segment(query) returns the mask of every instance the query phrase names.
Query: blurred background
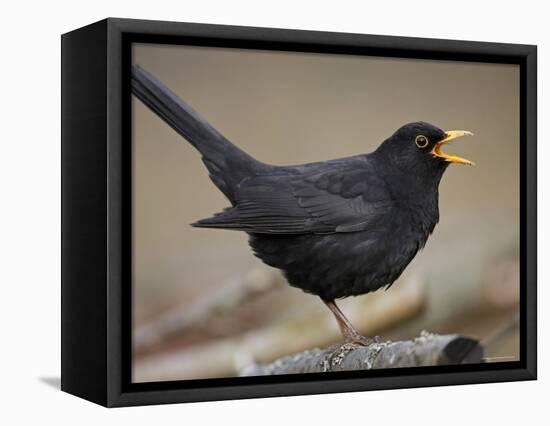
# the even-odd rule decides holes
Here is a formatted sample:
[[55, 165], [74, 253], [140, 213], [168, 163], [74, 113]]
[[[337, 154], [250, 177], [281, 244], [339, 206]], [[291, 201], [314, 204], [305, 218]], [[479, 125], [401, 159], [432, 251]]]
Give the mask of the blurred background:
[[[487, 362], [511, 361], [519, 358], [518, 308], [519, 296], [519, 67], [510, 65], [194, 47], [134, 44], [132, 61], [152, 73], [211, 122], [222, 134], [257, 159], [278, 165], [318, 161], [369, 152], [402, 125], [410, 121], [425, 120], [447, 130], [458, 129], [474, 131], [475, 137], [460, 139], [445, 150], [475, 161], [476, 167], [451, 165], [440, 184], [440, 222], [430, 240], [391, 289], [341, 301], [339, 305], [363, 334], [388, 339], [411, 339], [424, 330], [437, 333], [458, 333], [481, 339]], [[342, 341], [335, 319], [319, 299], [288, 286], [278, 271], [264, 265], [250, 253], [245, 233], [192, 228], [189, 224], [221, 210], [229, 204], [211, 182], [197, 152], [134, 97], [133, 110], [133, 381], [138, 382], [234, 376], [253, 362], [267, 362], [292, 353]]]

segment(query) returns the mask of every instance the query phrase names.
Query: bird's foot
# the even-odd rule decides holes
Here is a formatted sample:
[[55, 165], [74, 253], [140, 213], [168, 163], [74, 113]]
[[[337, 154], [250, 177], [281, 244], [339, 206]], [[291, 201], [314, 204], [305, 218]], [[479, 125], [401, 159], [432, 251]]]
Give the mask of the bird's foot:
[[356, 332], [345, 333], [345, 343], [353, 344], [363, 346], [368, 346], [374, 343], [380, 343], [381, 340], [379, 336], [376, 336], [372, 338], [366, 337]]

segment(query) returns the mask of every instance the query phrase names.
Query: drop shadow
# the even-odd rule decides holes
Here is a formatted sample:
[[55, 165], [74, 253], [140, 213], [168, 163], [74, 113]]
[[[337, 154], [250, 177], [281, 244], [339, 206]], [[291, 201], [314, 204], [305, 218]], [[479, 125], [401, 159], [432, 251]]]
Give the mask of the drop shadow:
[[43, 383], [55, 389], [60, 390], [61, 386], [61, 378], [59, 377], [39, 377], [38, 380]]

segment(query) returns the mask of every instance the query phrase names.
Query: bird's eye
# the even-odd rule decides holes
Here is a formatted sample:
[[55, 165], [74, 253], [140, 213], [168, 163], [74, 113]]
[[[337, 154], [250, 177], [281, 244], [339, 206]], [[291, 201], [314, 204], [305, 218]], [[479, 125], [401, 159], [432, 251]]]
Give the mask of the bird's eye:
[[418, 135], [417, 137], [416, 135], [415, 141], [416, 145], [420, 148], [425, 148], [428, 144], [429, 143], [428, 138], [423, 135]]

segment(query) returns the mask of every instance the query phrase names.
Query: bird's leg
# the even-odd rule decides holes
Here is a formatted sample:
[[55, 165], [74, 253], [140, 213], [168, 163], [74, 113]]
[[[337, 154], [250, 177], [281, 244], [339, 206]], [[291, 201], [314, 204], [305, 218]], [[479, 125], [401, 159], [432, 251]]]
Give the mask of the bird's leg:
[[353, 343], [365, 346], [372, 344], [373, 340], [361, 335], [353, 326], [336, 304], [334, 300], [328, 300], [322, 299], [326, 306], [331, 310], [335, 317], [337, 321], [346, 343]]

